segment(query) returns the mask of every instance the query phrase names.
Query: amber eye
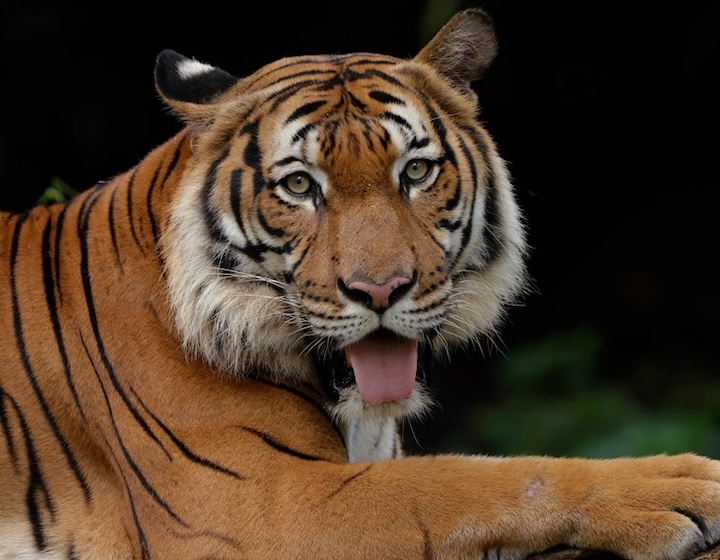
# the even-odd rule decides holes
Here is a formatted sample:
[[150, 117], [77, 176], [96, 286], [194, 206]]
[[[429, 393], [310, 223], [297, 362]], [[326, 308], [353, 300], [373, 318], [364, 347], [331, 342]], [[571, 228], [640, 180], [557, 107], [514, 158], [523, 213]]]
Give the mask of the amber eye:
[[412, 182], [418, 182], [427, 177], [431, 170], [433, 164], [431, 161], [423, 159], [413, 159], [408, 162], [403, 171], [403, 175]]
[[313, 190], [314, 182], [312, 178], [305, 172], [296, 172], [284, 177], [280, 182], [281, 185], [292, 194], [299, 196], [305, 195], [309, 193]]

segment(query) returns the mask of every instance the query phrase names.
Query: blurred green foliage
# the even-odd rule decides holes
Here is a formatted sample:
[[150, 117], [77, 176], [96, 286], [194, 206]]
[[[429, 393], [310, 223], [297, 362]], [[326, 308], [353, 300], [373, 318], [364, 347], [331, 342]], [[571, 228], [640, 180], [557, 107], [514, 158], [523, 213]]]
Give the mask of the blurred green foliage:
[[43, 193], [38, 200], [36, 204], [51, 204], [61, 202], [65, 202], [79, 193], [73, 189], [61, 179], [55, 176], [51, 181], [50, 185]]
[[536, 454], [593, 457], [608, 457], [691, 451], [710, 456], [720, 457], [720, 380], [710, 372], [692, 371], [676, 372], [666, 371], [657, 363], [639, 364], [633, 375], [619, 379], [602, 370], [598, 361], [604, 346], [599, 334], [590, 326], [582, 326], [570, 331], [552, 334], [543, 339], [514, 349], [505, 357], [494, 359], [491, 364], [491, 374], [495, 385], [493, 398], [472, 406], [465, 412], [462, 431], [457, 431], [441, 442], [441, 451], [484, 453], [505, 455]]

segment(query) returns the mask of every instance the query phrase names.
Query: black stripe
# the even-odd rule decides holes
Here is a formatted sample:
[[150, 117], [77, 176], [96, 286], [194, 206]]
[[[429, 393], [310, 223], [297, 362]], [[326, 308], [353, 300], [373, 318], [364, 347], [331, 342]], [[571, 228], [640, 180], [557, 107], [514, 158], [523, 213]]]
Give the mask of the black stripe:
[[17, 286], [18, 272], [16, 268], [20, 237], [22, 226], [28, 217], [27, 213], [21, 215], [17, 221], [12, 241], [10, 265], [11, 275], [11, 293], [14, 333], [17, 347], [25, 372], [41, 407], [43, 414], [60, 446], [63, 453], [75, 477], [83, 492], [86, 502], [90, 502], [90, 490], [87, 482], [71, 450], [67, 441], [60, 431], [58, 424], [51, 412], [31, 365], [29, 356], [25, 345]]
[[291, 140], [293, 144], [305, 139], [309, 133], [316, 129], [319, 124], [315, 122], [312, 122], [305, 125], [298, 130], [293, 136]]
[[[378, 78], [381, 80], [393, 85], [393, 86], [404, 87], [404, 84], [394, 77], [382, 71], [375, 69], [370, 69], [360, 72], [347, 69], [343, 76], [348, 81], [358, 81], [364, 79], [368, 80], [374, 78]], [[354, 66], [366, 63], [362, 61], [353, 65]], [[367, 61], [374, 65], [376, 61]]]
[[148, 408], [135, 390], [131, 388], [132, 392], [140, 404], [147, 413], [160, 427], [173, 442], [183, 454], [188, 459], [200, 465], [230, 476], [239, 480], [245, 480], [246, 477], [219, 465], [194, 453], [152, 412]]
[[359, 477], [367, 473], [375, 465], [372, 463], [367, 466], [361, 470], [349, 477], [344, 480], [341, 485], [328, 495], [328, 499], [332, 498], [346, 488], [348, 484], [355, 480]]
[[[214, 243], [219, 247], [212, 256], [214, 265], [230, 269], [237, 268], [231, 264], [236, 257], [228, 255], [228, 251], [234, 251], [243, 254], [257, 262], [264, 261], [263, 253], [273, 249], [263, 244], [251, 244], [248, 239], [248, 246], [240, 247], [233, 243], [224, 233], [220, 225], [220, 220], [216, 214], [211, 201], [211, 194], [217, 178], [217, 170], [219, 166], [229, 155], [231, 149], [227, 148], [211, 165], [205, 179], [202, 196], [204, 203], [204, 220], [210, 236]], [[242, 224], [239, 225], [244, 234]]]
[[351, 106], [356, 108], [363, 112], [363, 113], [367, 111], [367, 105], [364, 103], [349, 91], [346, 92], [346, 93], [350, 101]]
[[395, 104], [399, 105], [404, 106], [406, 105], [405, 101], [390, 94], [386, 92], [377, 90], [373, 90], [368, 93], [370, 98], [386, 104]]
[[[462, 224], [462, 220], [452, 221], [447, 218], [442, 218], [438, 223], [438, 227], [445, 229], [451, 232], [456, 231]], [[463, 235], [464, 241], [466, 236]]]
[[451, 197], [446, 200], [444, 206], [444, 210], [451, 211], [455, 210], [461, 199], [461, 187], [459, 179], [454, 191]]
[[267, 98], [266, 103], [270, 106], [265, 109], [265, 114], [273, 114], [282, 103], [297, 96], [302, 89], [306, 88], [322, 86], [330, 81], [336, 80], [337, 74], [333, 72], [333, 77], [326, 80], [310, 80], [294, 83], [274, 92]]
[[495, 180], [495, 175], [488, 155], [489, 149], [483, 137], [478, 132], [470, 131], [471, 139], [484, 158], [487, 170], [487, 191], [485, 203], [485, 228], [483, 232], [484, 241], [487, 248], [487, 263], [491, 262], [501, 253], [501, 243], [500, 234], [502, 222], [502, 216], [500, 212], [498, 201], [498, 189]]
[[[123, 439], [117, 426], [114, 413], [106, 390], [94, 362], [91, 357], [83, 336], [81, 338], [82, 343], [87, 356], [92, 366], [99, 385], [102, 391], [113, 429], [116, 439], [127, 462], [135, 476], [154, 501], [172, 517], [176, 521], [187, 528], [188, 525], [167, 503], [158, 493], [145, 476], [143, 472], [137, 464], [126, 447]], [[118, 469], [122, 474], [122, 469]], [[166, 452], [169, 458], [171, 456]]]
[[170, 176], [178, 164], [182, 148], [186, 140], [186, 135], [181, 138], [176, 147], [174, 151], [173, 156], [160, 184], [160, 190], [163, 190]]
[[271, 168], [283, 166], [287, 165], [291, 163], [299, 162], [300, 163], [305, 163], [300, 158], [293, 156], [288, 156], [277, 161], [272, 164]]
[[339, 127], [337, 120], [323, 122], [323, 127], [325, 134], [324, 138], [322, 140], [322, 153], [324, 158], [328, 158], [333, 152], [338, 144], [338, 136], [336, 132]]
[[225, 236], [220, 227], [219, 220], [214, 211], [211, 201], [211, 194], [217, 178], [217, 170], [219, 166], [229, 155], [230, 149], [226, 148], [223, 152], [211, 165], [206, 176], [203, 188], [202, 197], [204, 204], [204, 214], [205, 222], [209, 234], [214, 241], [225, 242], [229, 243], [229, 241]]
[[249, 137], [243, 156], [245, 165], [253, 169], [252, 178], [255, 195], [259, 194], [265, 186], [261, 164], [262, 156], [258, 141], [258, 121], [246, 125], [241, 132], [242, 135], [248, 135]]
[[279, 382], [266, 379], [262, 377], [254, 377], [255, 380], [265, 385], [288, 392], [304, 400], [311, 405], [322, 414], [329, 424], [332, 425], [340, 439], [344, 447], [346, 447], [344, 436], [335, 423], [325, 407], [320, 402], [298, 388]]
[[[430, 144], [430, 137], [424, 137], [420, 139], [413, 138], [411, 142], [409, 147], [417, 149], [425, 147]], [[438, 164], [442, 162], [444, 158], [436, 159], [434, 164]]]
[[240, 426], [240, 429], [249, 432], [263, 440], [268, 445], [277, 451], [301, 459], [311, 461], [318, 461], [323, 460], [322, 458], [304, 453], [291, 448], [275, 440], [267, 434], [253, 428]]
[[443, 155], [453, 164], [457, 163], [454, 152], [448, 143], [447, 138], [447, 130], [444, 123], [444, 118], [441, 117], [429, 103], [425, 103], [425, 108], [428, 114], [428, 119], [432, 126], [435, 133], [438, 137], [443, 148]]
[[[290, 63], [285, 65], [276, 67], [271, 70], [257, 76], [255, 80], [247, 85], [247, 90], [251, 90], [258, 81], [265, 79], [271, 74], [275, 73], [279, 74], [279, 79], [273, 81], [272, 84], [275, 85], [288, 81], [294, 80], [301, 77], [318, 76], [329, 74], [336, 74], [336, 70], [329, 68], [313, 68], [289, 74], [283, 74], [287, 68], [294, 68], [303, 63], [318, 64], [323, 64], [327, 63], [327, 58], [321, 57], [307, 58], [297, 59]], [[314, 80], [307, 83], [318, 83]]]
[[115, 227], [115, 203], [118, 190], [116, 187], [112, 192], [109, 205], [108, 216], [108, 223], [110, 232], [110, 236], [116, 258], [116, 261], [120, 269], [120, 272], [124, 274], [122, 260], [120, 257], [119, 249]]
[[7, 443], [8, 450], [11, 461], [17, 472], [17, 453], [15, 449], [15, 445], [9, 423], [8, 412], [6, 408], [6, 399], [13, 407], [18, 415], [19, 413], [19, 409], [14, 399], [0, 387], [0, 424]]
[[[438, 137], [442, 147], [443, 159], [447, 161], [451, 166], [457, 167], [457, 157], [454, 150], [450, 145], [447, 138], [447, 130], [442, 119], [432, 106], [426, 103], [425, 107], [428, 113], [428, 119], [431, 123], [434, 131]], [[460, 202], [462, 190], [458, 183], [452, 197], [448, 198], [445, 204], [444, 209], [448, 211], [454, 210]]]
[[36, 547], [41, 551], [45, 549], [47, 544], [40, 512], [39, 498], [42, 498], [53, 520], [55, 516], [55, 509], [50, 492], [43, 479], [40, 470], [38, 457], [33, 444], [33, 439], [24, 416], [18, 408], [16, 408], [26, 450], [29, 474], [28, 479], [28, 486], [26, 494], [26, 505]]
[[386, 111], [379, 116], [382, 118], [390, 120], [409, 130], [411, 133], [415, 133], [410, 123], [406, 119], [401, 116], [396, 114], [389, 111]]
[[426, 527], [422, 521], [419, 513], [413, 510], [413, 513], [416, 518], [418, 526], [423, 538], [423, 560], [431, 560], [436, 558], [432, 545], [431, 534], [427, 527]]
[[[448, 266], [451, 270], [460, 259], [468, 244], [467, 242], [471, 234], [473, 226], [474, 220], [475, 202], [478, 195], [477, 180], [478, 182], [478, 170], [474, 160], [474, 156], [465, 142], [460, 138], [461, 149], [471, 170], [471, 183], [470, 188], [472, 193], [472, 197], [469, 207], [469, 218], [462, 232], [460, 247], [452, 261]], [[484, 233], [484, 237], [490, 251], [495, 251], [497, 248], [495, 239], [488, 239], [488, 235]], [[487, 232], [487, 223], [484, 231]], [[494, 235], [489, 236], [494, 238]]]
[[496, 259], [501, 251], [500, 227], [501, 217], [498, 206], [497, 197], [497, 187], [495, 183], [495, 178], [491, 168], [488, 167], [487, 183], [488, 187], [485, 203], [485, 226], [483, 234], [487, 251], [487, 262], [489, 263]]
[[[372, 55], [372, 54], [351, 63], [349, 67], [353, 67], [369, 65], [376, 66], [397, 66], [397, 61], [386, 56], [382, 55]], [[341, 61], [356, 56], [352, 54], [347, 54], [332, 57], [336, 60]], [[368, 72], [380, 72], [376, 69], [372, 69]]]
[[[127, 185], [127, 209], [131, 232], [133, 239], [140, 250], [143, 256], [145, 256], [145, 251], [139, 239], [133, 217], [132, 195], [134, 182], [138, 171], [137, 167], [132, 173], [132, 174]], [[84, 223], [84, 219], [81, 215], [80, 221]]]
[[[261, 209], [258, 209], [256, 216], [260, 225], [266, 232], [275, 237], [282, 238], [286, 236], [285, 230], [278, 228], [273, 227], [269, 225]], [[279, 248], [279, 252], [283, 253], [287, 252], [289, 247], [286, 243], [283, 247]]]
[[140, 523], [135, 504], [135, 501], [124, 473], [117, 459], [112, 451], [112, 449], [107, 439], [105, 437], [105, 444], [107, 449], [110, 450], [109, 457], [113, 459], [116, 469], [122, 479], [131, 509], [134, 524], [136, 528], [141, 547], [141, 560], [147, 560], [150, 558], [148, 544], [142, 527]]
[[247, 233], [245, 230], [242, 218], [241, 196], [242, 192], [242, 175], [243, 173], [241, 169], [234, 169], [231, 174], [230, 181], [230, 204], [237, 224], [246, 240], [248, 239]]
[[78, 222], [78, 234], [80, 245], [81, 260], [80, 267], [82, 284], [88, 312], [94, 337], [102, 363], [115, 389], [122, 399], [124, 403], [142, 429], [168, 454], [163, 445], [130, 401], [122, 387], [114, 371], [112, 364], [107, 355], [99, 327], [97, 313], [95, 308], [89, 262], [88, 237], [88, 226], [89, 216], [98, 198], [91, 199], [87, 198], [84, 203], [87, 207], [84, 213], [85, 219]]
[[395, 437], [393, 440], [393, 446], [392, 450], [391, 455], [394, 458], [400, 458], [401, 450], [400, 446], [399, 445], [399, 437], [396, 431]]
[[[26, 496], [26, 505], [36, 547], [40, 550], [44, 550], [47, 545], [40, 513], [37, 492], [41, 493], [47, 507], [54, 517], [54, 507], [48, 490], [43, 480], [30, 431], [24, 416], [14, 400], [9, 396], [17, 414], [26, 450], [29, 475]], [[17, 346], [23, 366], [35, 389], [36, 383], [31, 369], [26, 351], [22, 334], [22, 327], [19, 314], [16, 280], [14, 269], [18, 251], [20, 232], [23, 224], [28, 217], [27, 213], [19, 216], [15, 226], [11, 248], [11, 290], [14, 328]], [[3, 429], [5, 430], [7, 419], [3, 423]]]
[[74, 383], [65, 344], [63, 339], [55, 294], [55, 287], [56, 281], [53, 277], [50, 247], [50, 234], [52, 229], [52, 225], [49, 219], [43, 232], [42, 245], [42, 265], [46, 302], [55, 340], [60, 354], [65, 378], [68, 387], [83, 420], [87, 425], [87, 419], [77, 393]]
[[53, 255], [54, 259], [55, 276], [57, 285], [58, 297], [59, 300], [62, 304], [62, 286], [60, 282], [60, 267], [62, 258], [61, 243], [61, 239], [64, 223], [67, 207], [63, 207], [63, 208], [58, 215], [55, 231], [55, 246]]
[[157, 248], [158, 236], [158, 232], [157, 225], [152, 207], [152, 195], [157, 185], [161, 166], [159, 164], [155, 170], [153, 177], [147, 191], [146, 198], [146, 209], [150, 223], [153, 239]]
[[293, 265], [292, 267], [292, 271], [293, 277], [301, 265], [312, 246], [312, 245], [316, 238], [313, 234], [313, 237], [307, 241], [306, 245], [301, 254]]
[[325, 100], [319, 100], [317, 101], [310, 102], [299, 107], [285, 120], [285, 125], [288, 125], [294, 121], [302, 117], [314, 112], [327, 103]]

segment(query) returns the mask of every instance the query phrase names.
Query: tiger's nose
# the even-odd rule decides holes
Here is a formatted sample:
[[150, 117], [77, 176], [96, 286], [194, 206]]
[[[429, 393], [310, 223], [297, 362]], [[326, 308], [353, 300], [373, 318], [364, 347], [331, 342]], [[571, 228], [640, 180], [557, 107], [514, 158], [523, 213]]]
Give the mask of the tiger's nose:
[[405, 276], [397, 276], [383, 283], [377, 283], [357, 280], [350, 282], [346, 286], [342, 280], [337, 281], [341, 289], [349, 299], [362, 303], [374, 311], [381, 312], [393, 305], [400, 297], [408, 292], [414, 282], [413, 278]]

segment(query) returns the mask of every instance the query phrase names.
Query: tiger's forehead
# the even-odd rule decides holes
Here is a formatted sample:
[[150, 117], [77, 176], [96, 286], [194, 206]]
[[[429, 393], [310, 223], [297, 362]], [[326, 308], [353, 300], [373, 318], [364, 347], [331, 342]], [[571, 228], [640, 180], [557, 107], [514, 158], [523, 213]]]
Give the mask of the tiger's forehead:
[[330, 157], [370, 157], [384, 159], [383, 153], [391, 159], [416, 147], [426, 147], [424, 157], [437, 157], [437, 153], [428, 153], [432, 134], [430, 110], [414, 85], [412, 75], [404, 70], [408, 62], [393, 57], [369, 54], [355, 54], [343, 56], [300, 57], [284, 59], [262, 69], [248, 79], [247, 88], [265, 91], [259, 113], [263, 122], [260, 127], [262, 139], [269, 142], [266, 153], [273, 153], [277, 161], [298, 160], [317, 163]]
[[402, 81], [396, 69], [406, 61], [391, 56], [367, 53], [355, 53], [343, 55], [323, 55], [288, 57], [268, 64], [243, 80], [245, 91], [251, 92], [266, 89], [290, 88], [295, 92], [297, 88], [312, 87], [336, 87], [342, 85], [350, 88], [355, 82], [385, 81], [399, 85]]

